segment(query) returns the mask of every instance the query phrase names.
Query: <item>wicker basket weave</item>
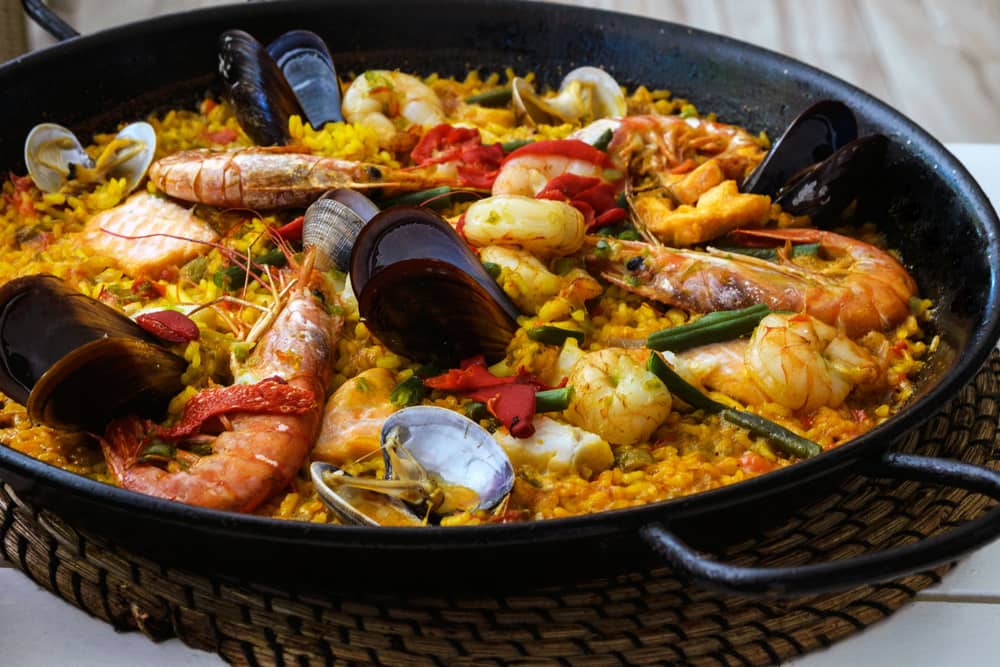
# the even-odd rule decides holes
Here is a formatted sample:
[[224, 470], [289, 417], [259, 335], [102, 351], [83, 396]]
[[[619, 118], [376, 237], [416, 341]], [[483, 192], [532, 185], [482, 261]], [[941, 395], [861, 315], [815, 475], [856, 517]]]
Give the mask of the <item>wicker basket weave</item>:
[[[783, 601], [742, 599], [705, 591], [683, 580], [665, 567], [546, 587], [510, 596], [477, 593], [414, 597], [336, 592], [309, 597], [249, 583], [239, 585], [196, 573], [167, 568], [70, 527], [52, 513], [25, 505], [6, 486], [0, 486], [0, 545], [3, 555], [40, 585], [121, 630], [139, 630], [155, 640], [176, 636], [192, 647], [215, 652], [236, 665], [321, 665], [346, 662], [394, 665], [531, 664], [617, 665], [622, 664], [767, 665], [828, 645], [890, 615], [923, 588], [935, 582], [947, 568], [841, 593]], [[982, 514], [993, 502], [981, 495], [918, 483], [852, 477], [839, 490], [799, 511], [780, 527], [727, 549], [722, 558], [743, 565], [790, 565], [845, 557], [919, 540]], [[996, 441], [1000, 403], [1000, 354], [995, 352], [973, 382], [920, 429], [897, 443], [897, 450], [949, 457], [1000, 468], [1000, 445]]]

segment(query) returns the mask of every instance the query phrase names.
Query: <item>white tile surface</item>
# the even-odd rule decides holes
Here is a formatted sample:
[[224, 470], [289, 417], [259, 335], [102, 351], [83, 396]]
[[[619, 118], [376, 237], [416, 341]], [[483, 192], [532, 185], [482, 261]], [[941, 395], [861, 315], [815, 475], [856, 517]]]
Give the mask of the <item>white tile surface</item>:
[[[926, 601], [912, 603], [882, 622], [827, 649], [792, 661], [794, 667], [828, 667], [880, 665], [990, 667], [1000, 664], [996, 648], [997, 630], [1000, 626], [1000, 540], [970, 556], [939, 585], [921, 594]], [[139, 633], [117, 634], [107, 625], [51, 595], [14, 569], [0, 567], [0, 664], [21, 667], [47, 667], [55, 664], [88, 667], [131, 667], [135, 665], [203, 666], [224, 664], [218, 656], [188, 648], [177, 639], [155, 644]], [[948, 147], [973, 173], [996, 206], [1000, 207], [1000, 145], [954, 144]]]

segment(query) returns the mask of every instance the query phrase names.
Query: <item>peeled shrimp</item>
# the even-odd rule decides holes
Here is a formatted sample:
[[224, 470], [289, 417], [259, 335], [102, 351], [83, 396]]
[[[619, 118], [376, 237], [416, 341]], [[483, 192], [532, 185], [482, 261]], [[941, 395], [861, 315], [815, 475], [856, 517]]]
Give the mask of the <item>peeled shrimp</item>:
[[227, 429], [210, 439], [211, 453], [201, 457], [191, 454], [186, 469], [166, 470], [138, 460], [138, 451], [127, 451], [129, 433], [116, 435], [111, 432], [102, 444], [111, 472], [122, 487], [145, 494], [208, 508], [244, 512], [251, 511], [287, 487], [304, 462], [318, 434], [326, 389], [332, 377], [334, 352], [341, 322], [330, 315], [326, 307], [313, 294], [308, 280], [302, 280], [293, 289], [287, 302], [242, 369], [236, 374], [242, 381], [256, 383], [278, 377], [295, 389], [307, 392], [313, 397], [311, 407], [298, 414], [266, 414], [236, 413], [229, 416]]
[[583, 354], [570, 371], [568, 385], [573, 387], [572, 397], [564, 416], [567, 422], [598, 435], [614, 445], [632, 445], [647, 441], [654, 431], [665, 421], [671, 410], [672, 400], [669, 392], [657, 377], [645, 369], [644, 362], [646, 354], [643, 350], [630, 351], [618, 348], [608, 348]]
[[357, 77], [344, 94], [342, 109], [345, 119], [351, 123], [368, 125], [374, 129], [382, 146], [392, 148], [398, 133], [412, 125], [428, 128], [446, 122], [442, 101], [432, 89], [414, 76], [396, 71], [380, 70], [369, 70]]
[[605, 278], [627, 290], [655, 300], [698, 312], [735, 309], [762, 303], [773, 309], [807, 313], [827, 324], [843, 328], [848, 337], [856, 338], [872, 330], [885, 330], [902, 322], [909, 314], [909, 299], [916, 294], [916, 284], [905, 268], [889, 254], [862, 241], [830, 232], [811, 229], [742, 230], [739, 235], [807, 243], [819, 243], [821, 252], [832, 260], [819, 269], [798, 265], [779, 252], [779, 261], [775, 262], [713, 250], [703, 252], [669, 248], [636, 242], [612, 242], [608, 256], [591, 256], [588, 261], [602, 271]]
[[533, 197], [541, 191], [550, 180], [564, 174], [572, 174], [583, 177], [603, 178], [609, 165], [606, 161], [597, 161], [559, 153], [548, 154], [536, 152], [512, 154], [502, 165], [493, 184], [492, 195], [522, 195]]
[[585, 222], [583, 214], [568, 204], [560, 201], [539, 199], [515, 195], [500, 195], [477, 200], [465, 212], [462, 233], [469, 242], [478, 247], [496, 245], [520, 247], [542, 257], [564, 256], [576, 252], [583, 244], [585, 232]]
[[383, 187], [416, 190], [452, 183], [432, 171], [391, 169], [377, 165], [317, 156], [284, 147], [255, 147], [223, 151], [201, 150], [180, 151], [153, 163], [149, 171], [150, 180], [156, 187], [172, 197], [219, 207], [263, 209], [306, 206], [328, 190], [344, 187], [357, 189]]
[[691, 349], [677, 355], [677, 365], [682, 374], [713, 390], [719, 391], [749, 405], [759, 405], [768, 401], [780, 404], [792, 410], [807, 413], [822, 407], [838, 408], [855, 388], [873, 388], [884, 380], [884, 364], [870, 352], [834, 328], [804, 314], [770, 314], [762, 320], [749, 340], [738, 340]]

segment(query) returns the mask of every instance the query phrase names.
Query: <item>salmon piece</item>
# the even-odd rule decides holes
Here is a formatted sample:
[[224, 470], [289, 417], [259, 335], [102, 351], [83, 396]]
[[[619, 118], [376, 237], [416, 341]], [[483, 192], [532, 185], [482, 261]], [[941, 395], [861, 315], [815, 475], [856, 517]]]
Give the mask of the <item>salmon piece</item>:
[[[165, 270], [182, 264], [205, 252], [208, 248], [205, 244], [191, 241], [211, 242], [218, 240], [218, 234], [205, 222], [196, 217], [190, 210], [167, 199], [143, 191], [133, 195], [117, 207], [96, 214], [88, 222], [83, 233], [84, 242], [96, 253], [109, 257], [120, 270], [132, 277], [159, 277]], [[190, 241], [169, 237], [182, 237]], [[122, 238], [143, 236], [147, 238]], [[164, 234], [169, 236], [147, 236]]]

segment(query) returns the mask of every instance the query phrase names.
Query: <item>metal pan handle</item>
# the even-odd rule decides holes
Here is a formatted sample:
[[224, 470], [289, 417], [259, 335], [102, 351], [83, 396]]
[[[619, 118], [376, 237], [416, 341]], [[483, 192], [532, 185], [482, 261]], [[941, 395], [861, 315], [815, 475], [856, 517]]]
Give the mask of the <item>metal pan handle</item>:
[[43, 29], [55, 38], [61, 41], [68, 40], [81, 34], [67, 23], [40, 0], [22, 0], [23, 7], [27, 15]]
[[[905, 575], [926, 570], [955, 560], [961, 555], [983, 545], [1000, 534], [1000, 504], [982, 516], [940, 535], [909, 544], [852, 558], [802, 566], [778, 567], [740, 567], [720, 562], [692, 548], [661, 523], [650, 524], [640, 529], [641, 536], [679, 572], [684, 573], [707, 588], [740, 595], [789, 597], [816, 594], [890, 580]], [[944, 459], [895, 453], [887, 453], [863, 472], [874, 477], [892, 477], [951, 485], [1000, 499], [1000, 473], [984, 467]]]

